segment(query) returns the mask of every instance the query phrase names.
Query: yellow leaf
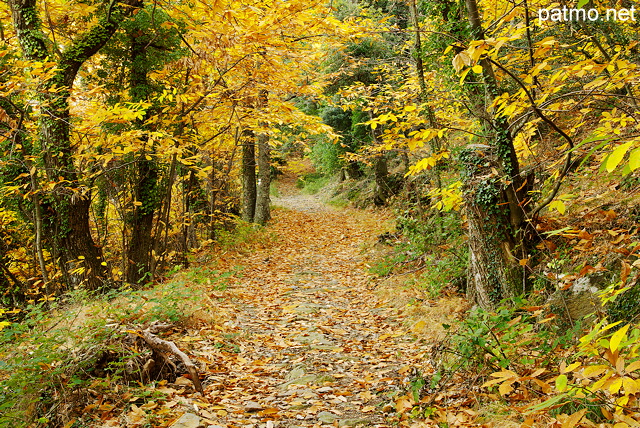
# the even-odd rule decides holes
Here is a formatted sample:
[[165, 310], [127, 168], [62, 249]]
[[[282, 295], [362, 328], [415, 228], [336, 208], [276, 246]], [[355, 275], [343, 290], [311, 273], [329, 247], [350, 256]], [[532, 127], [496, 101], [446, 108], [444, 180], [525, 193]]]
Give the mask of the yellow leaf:
[[622, 380], [623, 387], [624, 389], [624, 393], [627, 395], [634, 395], [640, 390], [638, 387], [637, 383], [633, 379], [626, 377], [625, 376]]
[[618, 146], [606, 159], [605, 167], [608, 172], [612, 172], [618, 165], [622, 160], [624, 156], [631, 146], [633, 144], [630, 142]]
[[597, 376], [603, 373], [607, 370], [609, 369], [609, 367], [605, 365], [597, 365], [593, 366], [589, 366], [585, 368], [582, 374], [583, 376], [587, 378]]
[[609, 391], [613, 394], [617, 394], [622, 386], [623, 382], [622, 378], [618, 378], [614, 380], [613, 381], [609, 386]]
[[564, 371], [564, 373], [568, 373], [572, 371], [581, 366], [581, 362], [575, 362], [568, 366]]
[[491, 374], [492, 377], [508, 379], [511, 378], [517, 379], [518, 377], [517, 373], [514, 372], [510, 370], [502, 370], [504, 371], [496, 372]]
[[626, 337], [626, 333], [629, 327], [629, 323], [614, 333], [611, 338], [610, 341], [609, 347], [612, 353], [614, 353], [618, 348], [622, 340]]
[[508, 381], [506, 381], [499, 386], [499, 390], [500, 394], [504, 396], [512, 391], [513, 391], [513, 387], [511, 385], [512, 382]]
[[560, 214], [564, 215], [566, 211], [566, 206], [563, 201], [558, 199], [554, 201], [549, 204], [549, 210], [556, 209]]
[[482, 73], [483, 69], [484, 68], [480, 65], [476, 65], [472, 67], [472, 71], [477, 74], [478, 74]]
[[637, 148], [630, 153], [629, 158], [629, 167], [631, 171], [634, 171], [640, 167], [640, 148]]
[[632, 372], [640, 369], [640, 360], [633, 362], [628, 365], [625, 370], [627, 373], [631, 373]]
[[587, 410], [588, 409], [583, 409], [568, 417], [562, 424], [562, 428], [572, 428], [576, 426], [580, 421], [583, 417]]
[[559, 392], [563, 392], [567, 389], [568, 379], [566, 375], [562, 374], [556, 378], [555, 383], [556, 388]]
[[456, 55], [452, 61], [453, 66], [457, 73], [458, 73], [462, 70], [465, 65], [465, 57], [468, 58], [468, 54], [465, 53], [467, 52], [462, 51]]

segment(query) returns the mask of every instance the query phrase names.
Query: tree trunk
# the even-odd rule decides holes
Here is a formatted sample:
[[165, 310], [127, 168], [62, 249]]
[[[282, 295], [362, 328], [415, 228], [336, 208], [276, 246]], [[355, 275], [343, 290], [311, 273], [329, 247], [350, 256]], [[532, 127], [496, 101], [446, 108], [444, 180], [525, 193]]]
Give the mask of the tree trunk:
[[376, 157], [374, 165], [374, 171], [376, 187], [376, 193], [374, 199], [374, 204], [378, 206], [382, 206], [386, 205], [389, 194], [388, 173], [387, 160], [385, 154], [381, 153]]
[[147, 160], [143, 153], [136, 162], [137, 168], [137, 178], [134, 188], [135, 201], [141, 205], [134, 206], [131, 221], [131, 236], [127, 253], [128, 264], [127, 269], [127, 282], [135, 284], [150, 280], [152, 276], [151, 268], [153, 256], [151, 250], [153, 246], [152, 232], [153, 226], [153, 221], [157, 203], [157, 192], [158, 170], [154, 160]]
[[[523, 291], [523, 279], [521, 270], [515, 253], [522, 250], [521, 226], [525, 217], [520, 202], [521, 197], [516, 189], [522, 189], [523, 180], [520, 174], [518, 161], [507, 121], [504, 117], [495, 118], [488, 107], [499, 92], [496, 79], [491, 62], [484, 58], [480, 62], [483, 68], [483, 90], [475, 90], [472, 95], [478, 110], [483, 112], [482, 116], [491, 123], [485, 123], [485, 132], [491, 136], [489, 146], [479, 145], [475, 147], [469, 147], [459, 155], [466, 167], [464, 194], [468, 222], [469, 236], [470, 263], [468, 271], [468, 295], [481, 306], [488, 309], [494, 308], [502, 299], [511, 298]], [[473, 36], [477, 39], [484, 39], [484, 34], [476, 0], [465, 0]], [[492, 168], [499, 172], [496, 177], [492, 172]]]
[[242, 138], [242, 219], [250, 223], [254, 221], [255, 215], [257, 193], [256, 172], [255, 145], [254, 135], [252, 131], [248, 130], [242, 132], [244, 138]]
[[491, 178], [491, 171], [495, 164], [489, 146], [480, 146], [465, 149], [460, 156], [464, 164], [467, 177], [464, 188], [465, 210], [468, 224], [469, 260], [467, 290], [468, 297], [485, 309], [495, 308], [502, 299], [512, 298], [521, 293], [523, 281], [522, 272], [514, 254], [517, 247], [517, 235], [510, 223], [509, 206], [500, 203], [505, 199], [498, 180]]
[[270, 153], [269, 138], [267, 134], [258, 134], [258, 178], [257, 193], [255, 215], [254, 221], [261, 225], [265, 225], [270, 219], [270, 194], [271, 174]]
[[[133, 191], [135, 204], [129, 223], [131, 227], [131, 236], [127, 253], [127, 282], [137, 284], [151, 280], [154, 274], [152, 267], [154, 263], [152, 251], [154, 245], [153, 234], [153, 222], [158, 203], [158, 179], [159, 171], [155, 160], [150, 155], [154, 155], [152, 147], [149, 152], [145, 151], [137, 155], [137, 161], [133, 164], [135, 181]], [[149, 94], [148, 70], [139, 64], [148, 64], [148, 50], [149, 43], [146, 37], [131, 34], [131, 64], [133, 65], [129, 71], [129, 78], [130, 84], [129, 95], [132, 102], [138, 102], [148, 100]], [[137, 121], [137, 126], [143, 128], [146, 117]], [[147, 110], [146, 116], [150, 115]]]

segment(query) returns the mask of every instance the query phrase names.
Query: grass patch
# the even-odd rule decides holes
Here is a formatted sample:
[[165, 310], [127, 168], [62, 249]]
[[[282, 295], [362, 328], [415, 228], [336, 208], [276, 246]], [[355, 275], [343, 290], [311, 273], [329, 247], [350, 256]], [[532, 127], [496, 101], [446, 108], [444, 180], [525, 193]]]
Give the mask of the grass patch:
[[[166, 324], [168, 332], [181, 337], [186, 329], [215, 323], [220, 316], [206, 290], [224, 291], [240, 269], [229, 272], [220, 272], [210, 269], [194, 268], [177, 273], [169, 280], [140, 291], [125, 287], [96, 298], [81, 290], [68, 294], [60, 302], [33, 304], [17, 315], [0, 332], [0, 427], [100, 426], [100, 415], [105, 412], [83, 410], [96, 402], [96, 393], [101, 398], [100, 405], [126, 412], [139, 396], [141, 405], [152, 399], [162, 404], [162, 393], [149, 397], [155, 389], [141, 383], [164, 380], [175, 381], [176, 372], [164, 365], [153, 376], [144, 373], [152, 353], [137, 332], [155, 323]], [[186, 351], [183, 343], [175, 342]]]
[[345, 208], [350, 205], [350, 203], [347, 199], [341, 198], [334, 198], [327, 201], [328, 206], [329, 205], [338, 208]]
[[216, 242], [216, 246], [225, 251], [229, 251], [233, 250], [240, 251], [244, 251], [249, 249], [254, 246], [264, 246], [275, 242], [277, 238], [273, 232], [261, 226], [252, 223], [248, 223], [238, 219], [234, 229], [229, 231], [225, 230], [218, 231]]
[[275, 181], [271, 181], [270, 186], [270, 196], [276, 197], [280, 197], [281, 196], [276, 182]]
[[310, 194], [314, 194], [318, 193], [321, 189], [327, 185], [330, 180], [330, 177], [318, 172], [316, 172], [307, 174], [299, 178], [295, 185], [304, 192]]

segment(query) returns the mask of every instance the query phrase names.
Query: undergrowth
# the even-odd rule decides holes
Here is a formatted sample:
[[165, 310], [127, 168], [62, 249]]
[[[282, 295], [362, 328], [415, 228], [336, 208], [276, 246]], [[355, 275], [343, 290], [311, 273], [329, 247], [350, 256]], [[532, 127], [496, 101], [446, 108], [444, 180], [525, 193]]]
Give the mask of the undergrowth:
[[43, 303], [29, 306], [20, 321], [12, 323], [1, 331], [0, 345], [4, 350], [0, 363], [0, 427], [63, 426], [73, 415], [79, 421], [78, 406], [83, 407], [92, 399], [93, 390], [113, 399], [113, 389], [130, 390], [133, 394], [142, 393], [132, 382], [141, 382], [141, 363], [143, 355], [150, 352], [132, 344], [136, 331], [155, 323], [161, 323], [180, 328], [196, 324], [203, 320], [209, 320], [215, 315], [202, 298], [203, 290], [188, 279], [191, 274], [188, 270], [171, 281], [143, 290], [123, 289], [98, 298], [90, 298], [79, 293], [66, 297], [66, 302], [47, 307]]
[[[99, 395], [105, 411], [112, 408], [126, 409], [154, 388], [144, 388], [141, 382], [159, 382], [169, 374], [162, 372], [157, 374], [158, 378], [145, 378], [143, 367], [150, 354], [138, 332], [152, 325], [161, 325], [176, 332], [214, 321], [216, 316], [214, 297], [209, 297], [207, 291], [224, 292], [230, 284], [231, 278], [240, 274], [238, 269], [228, 272], [206, 268], [180, 269], [176, 267], [169, 280], [141, 289], [126, 287], [98, 296], [92, 296], [80, 289], [61, 297], [58, 301], [32, 303], [23, 312], [10, 314], [11, 318], [0, 325], [0, 428], [89, 426], [97, 421], [88, 420], [100, 413], [90, 412], [86, 414], [81, 410], [95, 401]], [[273, 236], [265, 231], [240, 223], [235, 232], [220, 232], [218, 251], [232, 248], [238, 250], [272, 242]]]
[[331, 177], [322, 173], [318, 172], [315, 172], [306, 174], [298, 179], [296, 186], [304, 192], [310, 194], [314, 194], [318, 193], [321, 189], [327, 185]]
[[396, 232], [379, 236], [379, 242], [392, 246], [391, 251], [384, 257], [376, 261], [370, 268], [370, 272], [376, 276], [385, 277], [395, 274], [411, 272], [419, 273], [412, 285], [424, 290], [433, 298], [440, 296], [445, 288], [455, 291], [464, 291], [468, 255], [460, 225], [459, 216], [454, 213], [435, 212], [431, 211], [425, 213], [415, 209], [399, 211], [396, 221]]
[[[593, 315], [589, 323], [575, 322], [571, 328], [555, 320], [543, 306], [533, 305], [528, 300], [520, 299], [515, 302], [510, 301], [492, 311], [476, 308], [472, 309], [466, 318], [452, 325], [444, 326], [451, 332], [447, 338], [433, 347], [431, 362], [435, 370], [412, 378], [407, 385], [408, 396], [414, 396], [412, 414], [436, 423], [446, 421], [447, 407], [440, 407], [437, 397], [464, 384], [467, 392], [474, 391], [472, 400], [477, 401], [480, 410], [478, 422], [482, 422], [482, 409], [491, 414], [485, 414], [485, 422], [494, 421], [498, 413], [523, 427], [561, 426], [571, 428], [579, 426], [597, 426], [623, 428], [640, 426], [640, 418], [637, 409], [640, 402], [640, 328], [637, 324], [620, 321], [612, 322], [603, 316], [607, 311]], [[603, 301], [611, 300], [611, 290], [602, 293]]]

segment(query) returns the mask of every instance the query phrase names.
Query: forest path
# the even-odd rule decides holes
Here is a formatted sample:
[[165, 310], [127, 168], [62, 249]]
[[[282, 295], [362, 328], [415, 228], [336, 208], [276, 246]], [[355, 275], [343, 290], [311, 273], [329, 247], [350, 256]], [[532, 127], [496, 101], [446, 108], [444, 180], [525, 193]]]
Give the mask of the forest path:
[[242, 255], [232, 255], [217, 262], [231, 266], [237, 262], [244, 268], [233, 278], [225, 291], [211, 291], [210, 296], [224, 315], [227, 322], [210, 330], [209, 344], [192, 352], [208, 363], [209, 369], [204, 375], [205, 396], [194, 395], [190, 400], [194, 410], [204, 419], [194, 425], [176, 423], [175, 427], [242, 427], [249, 428], [343, 426], [391, 427], [396, 410], [405, 411], [411, 408], [408, 397], [403, 398], [401, 388], [415, 368], [424, 369], [426, 345], [417, 343], [408, 333], [398, 309], [386, 306], [376, 293], [375, 284], [367, 271], [363, 253], [364, 246], [373, 243], [389, 222], [381, 213], [326, 207], [315, 197], [298, 193], [290, 184], [280, 189], [281, 195], [273, 200], [277, 206], [269, 229], [276, 237], [262, 248]]

